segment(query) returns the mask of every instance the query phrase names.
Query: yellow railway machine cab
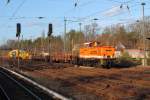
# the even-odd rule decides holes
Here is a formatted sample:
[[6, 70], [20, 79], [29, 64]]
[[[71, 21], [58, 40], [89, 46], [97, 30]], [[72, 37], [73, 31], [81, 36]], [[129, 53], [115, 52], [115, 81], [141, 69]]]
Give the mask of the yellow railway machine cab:
[[27, 51], [23, 50], [13, 50], [8, 53], [8, 58], [13, 59], [15, 59], [19, 57], [19, 58], [23, 60], [27, 60], [31, 59], [31, 56]]

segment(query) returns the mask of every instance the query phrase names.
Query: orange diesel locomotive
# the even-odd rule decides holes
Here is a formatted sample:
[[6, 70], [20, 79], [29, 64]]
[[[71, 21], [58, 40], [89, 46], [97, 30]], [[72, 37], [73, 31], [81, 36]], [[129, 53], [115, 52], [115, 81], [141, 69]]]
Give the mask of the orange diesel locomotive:
[[79, 53], [79, 63], [82, 65], [86, 64], [92, 66], [100, 65], [109, 66], [111, 65], [113, 60], [114, 60], [115, 48], [111, 46], [100, 46], [98, 42], [87, 42], [89, 43], [84, 43], [84, 45], [80, 48]]

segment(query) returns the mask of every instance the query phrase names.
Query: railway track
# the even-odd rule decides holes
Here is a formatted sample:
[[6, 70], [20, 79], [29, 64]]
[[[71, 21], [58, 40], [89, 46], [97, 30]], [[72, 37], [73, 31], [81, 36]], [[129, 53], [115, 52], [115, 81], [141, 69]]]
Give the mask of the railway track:
[[2, 86], [0, 84], [0, 100], [10, 100], [10, 99]]
[[[46, 93], [46, 92], [39, 88], [34, 86], [31, 84], [25, 81], [20, 78], [19, 78], [7, 71], [1, 68], [0, 69], [0, 80], [3, 80], [1, 81], [0, 82], [0, 100], [55, 100], [56, 98], [53, 97], [53, 95], [50, 95]], [[57, 100], [59, 99], [57, 97], [57, 99]]]
[[[2, 93], [4, 94], [3, 97], [4, 98], [7, 100], [40, 100], [48, 98], [46, 99], [49, 100], [47, 99], [52, 99], [51, 97], [43, 93], [42, 95], [40, 93], [36, 93], [33, 91], [36, 91], [32, 89], [34, 88], [30, 88], [30, 86], [26, 84], [23, 84], [23, 82], [19, 82], [19, 80], [18, 80], [14, 77], [13, 77], [9, 74], [4, 71], [5, 70], [0, 70], [0, 80], [4, 80], [0, 82], [1, 88]], [[43, 94], [45, 96], [42, 96]]]

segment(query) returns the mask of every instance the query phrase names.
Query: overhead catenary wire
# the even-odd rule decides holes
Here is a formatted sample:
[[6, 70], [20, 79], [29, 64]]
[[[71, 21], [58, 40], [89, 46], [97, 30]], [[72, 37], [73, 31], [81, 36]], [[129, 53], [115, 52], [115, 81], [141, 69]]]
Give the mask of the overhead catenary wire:
[[[95, 12], [84, 17], [80, 18], [80, 20], [84, 20], [88, 19], [88, 18], [98, 14], [102, 14], [107, 11], [113, 8], [111, 7], [112, 8], [108, 8], [104, 10]], [[117, 7], [117, 6], [116, 5], [116, 7]]]
[[[83, 21], [92, 17], [93, 16], [97, 14], [101, 14], [101, 11], [97, 11], [97, 12], [91, 14], [86, 16], [82, 18], [79, 18], [80, 19], [80, 21]], [[83, 7], [81, 5], [86, 6], [86, 5], [90, 4], [95, 1], [94, 0], [89, 0], [89, 4], [88, 1], [78, 5], [78, 8]], [[24, 18], [22, 17], [22, 19], [28, 19], [29, 17], [28, 18], [27, 17], [24, 17]], [[118, 0], [108, 0], [108, 1], [118, 1]], [[14, 18], [15, 16], [12, 18], [11, 19], [19, 19], [19, 18]], [[122, 1], [120, 3], [118, 2], [120, 4], [123, 3], [125, 0]], [[131, 0], [128, 0], [128, 3], [131, 3]], [[78, 3], [80, 3], [80, 0], [78, 0]], [[16, 15], [18, 11], [16, 11], [16, 14], [13, 15]], [[132, 0], [133, 2], [134, 0]], [[69, 23], [71, 23], [70, 21]], [[126, 1], [127, 2], [127, 1]], [[129, 1], [130, 1], [130, 2]], [[131, 8], [131, 7], [130, 7]], [[105, 11], [105, 10], [104, 11]], [[12, 17], [12, 16], [11, 16]], [[86, 17], [86, 18], [85, 18]]]
[[[102, 14], [107, 11], [111, 9], [112, 9], [112, 7], [101, 11], [99, 11], [95, 12], [84, 17], [81, 19], [86, 19], [97, 14]], [[117, 7], [119, 6], [115, 6], [113, 7]]]
[[[115, 15], [111, 16], [114, 17], [122, 14], [121, 12], [120, 14]], [[102, 20], [107, 19], [103, 17], [98, 20]], [[94, 15], [92, 14], [89, 16], [86, 16], [87, 20], [89, 18], [87, 17], [91, 17], [91, 15]], [[133, 5], [130, 7], [134, 7], [138, 5], [137, 3], [136, 5]], [[102, 13], [106, 11], [105, 9], [103, 12], [100, 13]], [[85, 17], [82, 19], [85, 20]], [[69, 23], [75, 22], [73, 21]], [[98, 12], [94, 13], [95, 14]], [[91, 20], [92, 19], [90, 19], [90, 20]], [[80, 19], [80, 21], [81, 21], [81, 20]]]
[[[89, 21], [93, 18], [89, 19], [89, 18], [97, 14], [101, 14], [109, 10], [110, 9], [111, 9], [110, 7], [109, 9], [101, 10], [103, 11], [98, 11], [94, 13], [93, 13], [81, 18], [78, 20], [80, 22]], [[135, 7], [139, 5], [138, 1], [136, 4], [130, 6], [130, 8], [131, 8]], [[99, 20], [103, 20], [107, 18], [103, 16], [102, 18], [99, 18]], [[110, 17], [113, 17], [123, 14], [121, 13], [122, 14], [117, 14]], [[72, 23], [77, 21], [71, 21], [68, 23]], [[138, 3], [138, 4], [137, 5], [137, 3]], [[130, 15], [131, 17], [131, 14]]]
[[[107, 11], [105, 10], [103, 11], [99, 11], [95, 13], [91, 14], [87, 16], [85, 17], [87, 18], [83, 17], [85, 18], [79, 18], [81, 22], [81, 19], [85, 19], [90, 17], [95, 15], [96, 14]], [[13, 19], [26, 19], [35, 18], [39, 18], [37, 17], [17, 17], [15, 18], [10, 18]], [[21, 3], [20, 5], [22, 5]], [[24, 1], [25, 1], [26, 0], [24, 0]], [[91, 1], [92, 0], [90, 0], [90, 1]], [[19, 5], [19, 7], [20, 7], [20, 6]], [[110, 9], [111, 9], [111, 8], [110, 7]]]
[[[14, 18], [14, 19], [26, 19], [27, 17]], [[83, 3], [83, 5], [87, 3], [87, 4], [93, 2], [93, 0], [88, 1], [89, 2]], [[12, 16], [14, 16], [17, 13], [17, 11], [15, 11]], [[26, 1], [24, 0], [23, 3], [20, 4], [20, 6], [18, 8], [20, 8], [22, 4], [23, 5], [24, 2]], [[99, 12], [96, 12], [95, 14], [99, 13]], [[89, 14], [87, 17], [90, 16]], [[111, 0], [111, 1], [114, 1], [114, 0]], [[129, 0], [128, 2], [132, 0]], [[94, 14], [91, 14], [91, 15], [94, 15]], [[10, 19], [13, 19], [13, 18], [10, 18]], [[79, 2], [79, 0], [77, 0]], [[109, 0], [110, 1], [110, 0]], [[122, 2], [121, 3], [122, 3]], [[81, 4], [82, 5], [82, 4]], [[30, 17], [29, 18], [30, 18]]]
[[[139, 5], [140, 2], [136, 2], [136, 4], [134, 4], [133, 6], [129, 7], [129, 5], [127, 3], [133, 2], [134, 0], [122, 1], [122, 2], [116, 0], [108, 0], [108, 1], [113, 1], [113, 2], [116, 2], [120, 4], [120, 7], [121, 5], [125, 4], [129, 12], [130, 12], [130, 8]], [[80, 19], [87, 19], [87, 18], [95, 15], [99, 13], [101, 13], [106, 11], [109, 10], [109, 9], [103, 10], [103, 11], [97, 11], [97, 12], [88, 15]], [[111, 9], [111, 8], [110, 9]]]
[[12, 15], [10, 19], [14, 17], [18, 12], [27, 0], [23, 0], [20, 4], [15, 10]]
[[[17, 13], [23, 5], [24, 4], [26, 0], [23, 0], [15, 10], [12, 14], [12, 16], [8, 19], [12, 19]], [[8, 20], [6, 23], [1, 26], [6, 26], [9, 22]]]
[[34, 17], [20, 17], [8, 18], [12, 20], [13, 19], [33, 19], [37, 18], [38, 19], [43, 19], [47, 17], [40, 16], [36, 16]]
[[134, 1], [136, 0], [126, 0], [128, 1], [124, 0], [122, 1], [114, 0], [106, 0], [109, 1], [118, 3], [125, 4], [130, 3]]
[[[95, 12], [86, 16], [81, 18], [81, 20], [87, 19], [98, 14], [100, 14], [98, 15], [102, 14], [107, 11], [113, 8], [111, 7], [112, 8], [108, 8], [104, 10]], [[138, 2], [137, 4], [131, 5], [128, 7], [132, 8], [140, 5], [139, 4]], [[116, 5], [116, 7], [117, 7], [117, 6]]]
[[67, 14], [71, 13], [75, 10], [90, 4], [93, 3], [95, 3], [96, 0], [90, 0], [86, 2], [80, 4], [80, 2], [81, 1], [77, 0], [73, 3], [73, 8], [72, 8], [65, 12], [65, 14]]

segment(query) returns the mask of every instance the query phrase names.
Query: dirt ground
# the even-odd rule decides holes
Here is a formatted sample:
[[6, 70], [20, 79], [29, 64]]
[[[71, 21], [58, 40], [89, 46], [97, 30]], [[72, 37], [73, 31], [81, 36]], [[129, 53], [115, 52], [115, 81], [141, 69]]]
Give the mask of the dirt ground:
[[40, 70], [30, 71], [24, 71], [24, 74], [30, 77], [34, 80], [45, 86], [58, 92], [66, 96], [76, 100], [150, 100], [150, 67], [145, 67], [140, 66], [131, 68], [115, 69], [116, 68], [108, 69], [99, 68], [81, 67], [74, 67], [60, 68], [58, 69], [52, 68]]

